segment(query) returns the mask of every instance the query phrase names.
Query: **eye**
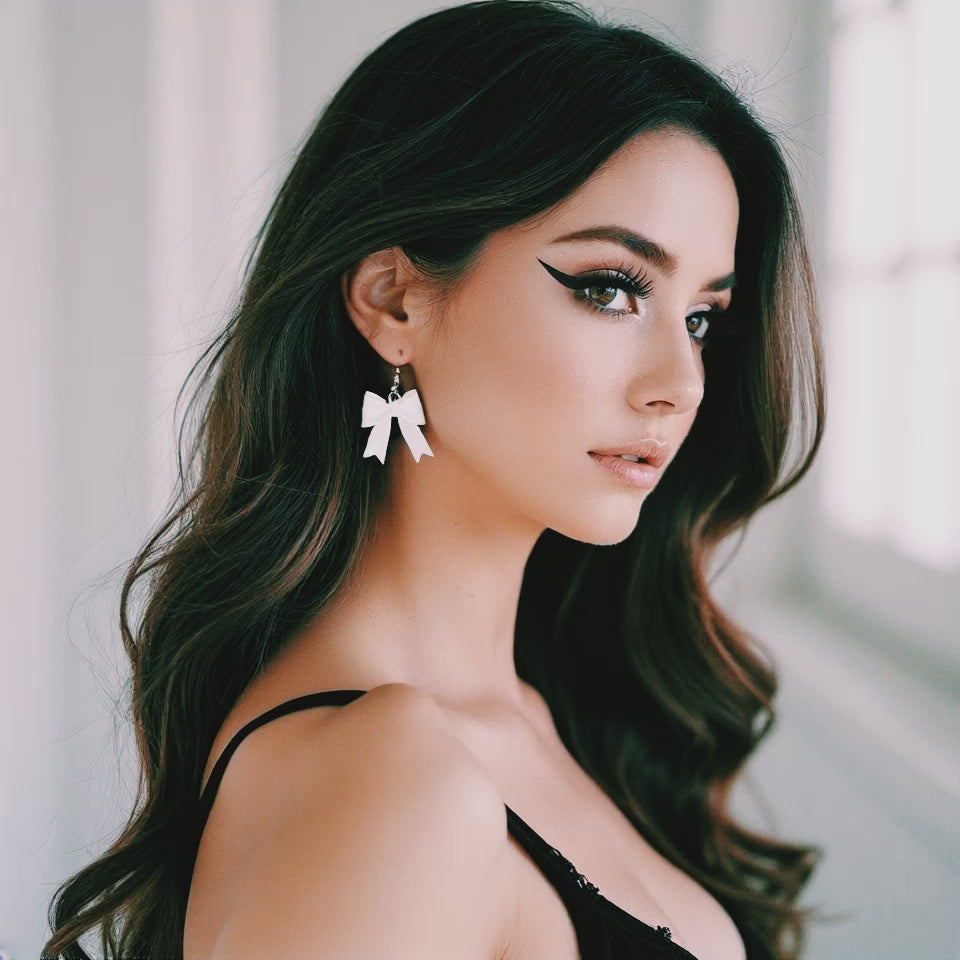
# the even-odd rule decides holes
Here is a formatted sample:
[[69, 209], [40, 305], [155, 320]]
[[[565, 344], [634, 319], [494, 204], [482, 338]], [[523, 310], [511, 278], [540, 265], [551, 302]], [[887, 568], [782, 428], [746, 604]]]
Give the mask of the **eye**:
[[616, 300], [618, 296], [625, 295], [628, 291], [626, 287], [620, 287], [612, 283], [608, 285], [596, 284], [583, 288], [579, 288], [577, 292], [581, 294], [577, 299], [582, 299], [590, 305], [598, 308], [605, 312], [619, 314], [628, 312], [629, 298], [625, 297], [622, 308], [611, 308], [612, 302]]
[[649, 297], [653, 286], [642, 270], [633, 272], [625, 265], [621, 264], [618, 268], [574, 276], [568, 275], [538, 259], [542, 266], [561, 284], [574, 291], [576, 299], [603, 313], [616, 316], [634, 312], [626, 305], [622, 308], [613, 308], [609, 305], [614, 302], [620, 293], [629, 294], [639, 299]]
[[711, 323], [710, 315], [719, 312], [716, 308], [704, 311], [699, 311], [690, 315], [686, 319], [688, 330], [692, 326], [690, 330], [691, 338], [698, 343], [703, 343], [707, 339], [709, 330]]
[[697, 343], [704, 345], [719, 334], [735, 332], [735, 325], [729, 319], [728, 309], [714, 303], [708, 309], [696, 311], [685, 318], [691, 338]]

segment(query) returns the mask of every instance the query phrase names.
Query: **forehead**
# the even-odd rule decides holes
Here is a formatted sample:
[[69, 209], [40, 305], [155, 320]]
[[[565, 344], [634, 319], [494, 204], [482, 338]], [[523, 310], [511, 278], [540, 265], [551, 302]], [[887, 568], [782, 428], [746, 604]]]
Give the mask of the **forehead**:
[[624, 144], [582, 185], [556, 206], [514, 228], [520, 236], [537, 243], [586, 226], [619, 225], [645, 235], [676, 255], [681, 264], [722, 273], [732, 270], [739, 210], [738, 197], [733, 179], [719, 151], [679, 127], [646, 131]]

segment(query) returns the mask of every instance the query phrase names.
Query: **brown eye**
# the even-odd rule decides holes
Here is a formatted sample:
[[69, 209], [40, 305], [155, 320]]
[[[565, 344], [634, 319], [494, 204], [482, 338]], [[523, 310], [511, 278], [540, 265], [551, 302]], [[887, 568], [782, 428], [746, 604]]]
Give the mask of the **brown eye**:
[[[593, 300], [598, 306], [607, 306], [615, 299], [620, 290], [618, 287], [606, 286], [597, 286], [583, 288], [589, 299]], [[595, 290], [599, 292], [599, 296], [594, 295]]]
[[[696, 342], [703, 343], [709, 336], [710, 321], [708, 318], [710, 312], [701, 312], [687, 316], [688, 331]], [[693, 329], [689, 329], [690, 324], [694, 324]]]

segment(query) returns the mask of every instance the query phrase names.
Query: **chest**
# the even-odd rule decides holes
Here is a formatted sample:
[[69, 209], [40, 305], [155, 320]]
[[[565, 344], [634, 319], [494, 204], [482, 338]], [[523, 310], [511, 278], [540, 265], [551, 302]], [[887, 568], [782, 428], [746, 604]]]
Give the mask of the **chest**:
[[[744, 960], [745, 950], [739, 931], [727, 913], [708, 891], [655, 850], [591, 777], [580, 767], [556, 735], [542, 729], [528, 739], [528, 734], [494, 743], [491, 739], [467, 734], [468, 743], [497, 784], [507, 805], [521, 816], [547, 844], [556, 848], [613, 904], [652, 927], [669, 926], [673, 940], [702, 960]], [[504, 960], [541, 960], [545, 957], [574, 960], [578, 957], [576, 931], [562, 898], [523, 845], [511, 834], [506, 881], [510, 891]]]
[[[653, 928], [668, 927], [671, 939], [700, 960], [745, 960], [745, 947], [735, 924], [713, 897], [687, 876], [678, 881], [670, 872], [647, 871], [642, 877], [624, 870], [621, 866], [594, 859], [595, 868], [576, 866], [610, 903], [601, 907], [609, 923], [631, 923], [627, 918], [610, 918], [616, 911], [612, 904]], [[574, 923], [559, 893], [520, 843], [511, 836], [508, 873], [511, 877], [507, 882], [513, 892], [506, 925], [505, 947], [499, 960], [577, 960], [580, 956]], [[617, 875], [626, 878], [615, 882]]]

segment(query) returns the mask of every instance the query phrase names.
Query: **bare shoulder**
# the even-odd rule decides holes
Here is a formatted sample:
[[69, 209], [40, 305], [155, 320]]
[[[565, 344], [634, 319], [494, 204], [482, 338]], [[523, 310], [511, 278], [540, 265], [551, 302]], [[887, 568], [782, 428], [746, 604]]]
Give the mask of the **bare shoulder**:
[[507, 900], [505, 890], [507, 844], [504, 805], [497, 788], [451, 728], [442, 710], [424, 690], [393, 682], [375, 688], [346, 706], [286, 715], [260, 727], [243, 742], [228, 766], [201, 845], [204, 871], [198, 858], [199, 887], [192, 888], [187, 920], [205, 914], [200, 901], [206, 897], [217, 917], [216, 928], [196, 937], [196, 956], [239, 957], [422, 958], [460, 957], [495, 960], [506, 933]]

